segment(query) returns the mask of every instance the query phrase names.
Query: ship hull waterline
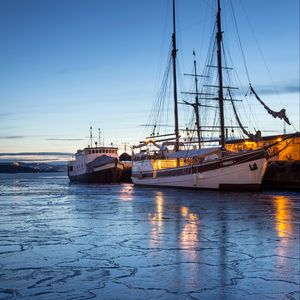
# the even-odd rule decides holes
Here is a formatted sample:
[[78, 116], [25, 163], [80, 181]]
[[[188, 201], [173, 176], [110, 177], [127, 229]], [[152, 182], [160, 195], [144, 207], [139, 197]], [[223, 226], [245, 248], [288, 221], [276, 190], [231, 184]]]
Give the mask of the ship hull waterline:
[[109, 167], [101, 169], [102, 170], [97, 170], [90, 172], [78, 175], [71, 175], [69, 172], [69, 179], [71, 182], [92, 183], [115, 183], [119, 182], [122, 175], [123, 170], [124, 169], [118, 166], [112, 166], [114, 167]]
[[[142, 172], [133, 173], [132, 182], [137, 185], [186, 188], [199, 189], [221, 190], [234, 191], [257, 191], [260, 189], [263, 177], [266, 170], [268, 161], [265, 157], [264, 152], [260, 152], [255, 155], [242, 155], [190, 167], [181, 167], [171, 170], [158, 170], [156, 172]], [[181, 174], [183, 173], [191, 173], [189, 174]]]

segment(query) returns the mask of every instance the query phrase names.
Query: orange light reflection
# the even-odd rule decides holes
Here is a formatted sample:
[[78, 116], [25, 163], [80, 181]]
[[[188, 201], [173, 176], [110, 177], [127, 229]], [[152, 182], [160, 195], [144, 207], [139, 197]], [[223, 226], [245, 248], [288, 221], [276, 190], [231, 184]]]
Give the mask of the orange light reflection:
[[180, 240], [181, 247], [187, 250], [188, 252], [189, 258], [193, 261], [195, 261], [197, 257], [197, 252], [196, 250], [198, 242], [198, 227], [199, 219], [197, 215], [193, 213], [188, 213], [188, 208], [184, 207], [181, 207], [181, 213], [182, 217], [187, 218], [187, 220], [185, 224], [181, 233]]
[[151, 231], [151, 238], [150, 243], [152, 247], [156, 247], [159, 242], [159, 236], [161, 232], [162, 234], [163, 224], [163, 210], [164, 200], [163, 193], [161, 192], [157, 192], [156, 195], [156, 211], [153, 215], [149, 212], [148, 217], [153, 227]]
[[284, 256], [286, 255], [286, 251], [287, 247], [290, 242], [289, 236], [291, 235], [293, 230], [292, 225], [292, 213], [289, 201], [289, 198], [285, 196], [276, 196], [275, 195], [274, 200], [276, 212], [276, 228], [277, 234], [280, 239], [278, 250], [278, 257], [277, 259], [279, 264], [284, 264]]
[[276, 211], [276, 228], [278, 236], [282, 238], [287, 237], [289, 237], [292, 233], [293, 228], [292, 227], [292, 222], [291, 210], [288, 197], [284, 196], [275, 196], [275, 202], [274, 200]]

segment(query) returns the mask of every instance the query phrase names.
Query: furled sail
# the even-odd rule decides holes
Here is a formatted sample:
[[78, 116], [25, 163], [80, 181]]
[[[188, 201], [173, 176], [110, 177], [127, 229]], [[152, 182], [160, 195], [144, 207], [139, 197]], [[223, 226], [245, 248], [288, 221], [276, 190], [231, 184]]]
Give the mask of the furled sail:
[[270, 109], [260, 98], [255, 91], [251, 85], [250, 86], [250, 91], [254, 94], [257, 99], [263, 106], [267, 111], [267, 112], [275, 118], [277, 118], [277, 117], [284, 120], [288, 125], [292, 125], [291, 124], [287, 116], [286, 115], [286, 110], [284, 109], [282, 109], [278, 112], [276, 112]]
[[240, 120], [235, 107], [234, 102], [232, 99], [230, 90], [228, 88], [228, 91], [230, 98], [234, 113], [239, 126], [244, 134], [250, 139], [254, 141], [257, 141], [261, 139], [261, 131], [257, 130], [255, 134], [253, 134], [247, 131], [244, 127]]

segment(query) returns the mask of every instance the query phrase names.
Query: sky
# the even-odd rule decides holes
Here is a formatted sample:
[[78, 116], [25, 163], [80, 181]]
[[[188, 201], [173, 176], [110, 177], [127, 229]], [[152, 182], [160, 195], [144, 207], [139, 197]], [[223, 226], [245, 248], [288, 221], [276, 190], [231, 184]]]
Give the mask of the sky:
[[[35, 157], [36, 153], [52, 153], [64, 156], [88, 145], [89, 141], [89, 127], [92, 126], [96, 138], [100, 127], [102, 142], [108, 145], [112, 143], [122, 148], [124, 143], [135, 144], [141, 140], [145, 131], [145, 124], [154, 103], [166, 65], [171, 39], [171, 0], [109, 0], [0, 0], [0, 7], [0, 158], [7, 158], [11, 153]], [[287, 128], [288, 133], [299, 129], [300, 100], [299, 94], [299, 0], [232, 0], [248, 70], [252, 84], [275, 111], [285, 107], [293, 126]], [[216, 0], [177, 0], [176, 5], [178, 52], [178, 59], [181, 73], [192, 71], [192, 50], [196, 51], [200, 66], [205, 59], [214, 20]], [[236, 63], [243, 66], [242, 56], [238, 51], [236, 34], [230, 33], [234, 31], [230, 0], [222, 0], [224, 39], [228, 48], [232, 47], [231, 56], [236, 56]], [[266, 113], [253, 110], [258, 128], [269, 128], [282, 132], [282, 121], [268, 120]]]

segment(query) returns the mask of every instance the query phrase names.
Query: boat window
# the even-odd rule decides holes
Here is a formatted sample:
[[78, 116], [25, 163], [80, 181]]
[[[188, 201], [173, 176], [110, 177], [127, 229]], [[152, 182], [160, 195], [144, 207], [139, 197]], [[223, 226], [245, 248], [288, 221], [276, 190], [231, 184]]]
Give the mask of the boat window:
[[92, 153], [95, 153], [95, 150], [92, 150]]

